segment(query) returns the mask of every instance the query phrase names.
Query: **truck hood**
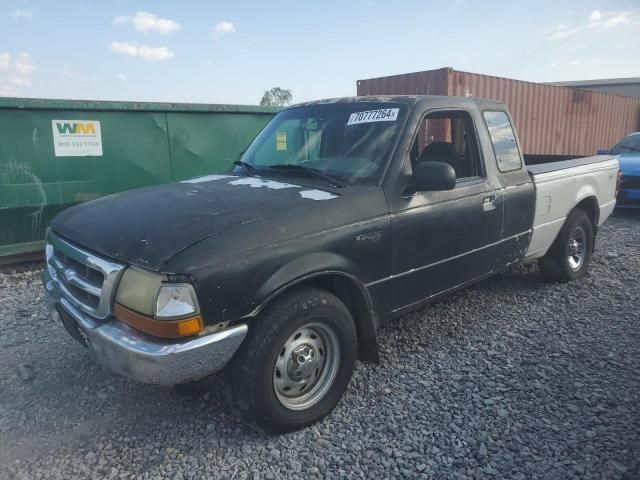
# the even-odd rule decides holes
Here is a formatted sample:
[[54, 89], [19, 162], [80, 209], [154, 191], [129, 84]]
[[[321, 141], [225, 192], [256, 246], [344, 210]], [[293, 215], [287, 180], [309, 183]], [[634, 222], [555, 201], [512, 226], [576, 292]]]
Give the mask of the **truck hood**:
[[242, 177], [226, 175], [210, 175], [182, 182], [138, 189], [105, 197], [66, 209], [52, 220], [51, 227], [56, 233], [87, 249], [119, 261], [157, 271], [175, 254], [204, 239], [252, 222], [275, 216], [284, 210], [298, 209], [322, 203], [332, 203], [347, 193], [351, 188], [324, 190], [283, 181], [254, 177]]
[[635, 154], [630, 154], [618, 155], [617, 157], [619, 164], [621, 173], [624, 175], [640, 175], [640, 152]]

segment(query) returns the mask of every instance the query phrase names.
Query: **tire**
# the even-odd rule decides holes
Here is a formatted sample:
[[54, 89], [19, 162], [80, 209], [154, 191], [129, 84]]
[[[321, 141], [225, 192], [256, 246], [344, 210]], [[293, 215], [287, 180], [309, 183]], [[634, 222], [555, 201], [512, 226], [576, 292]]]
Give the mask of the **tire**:
[[539, 268], [544, 282], [568, 282], [579, 278], [587, 274], [594, 246], [594, 228], [591, 220], [585, 211], [581, 209], [575, 209], [567, 218], [559, 234], [546, 255], [539, 260]]
[[277, 300], [250, 327], [248, 335], [232, 361], [228, 370], [233, 404], [245, 421], [253, 424], [270, 433], [282, 433], [294, 431], [315, 423], [330, 413], [339, 401], [351, 378], [357, 355], [357, 335], [355, 325], [348, 309], [337, 297], [328, 292], [317, 289], [306, 288], [294, 291]]

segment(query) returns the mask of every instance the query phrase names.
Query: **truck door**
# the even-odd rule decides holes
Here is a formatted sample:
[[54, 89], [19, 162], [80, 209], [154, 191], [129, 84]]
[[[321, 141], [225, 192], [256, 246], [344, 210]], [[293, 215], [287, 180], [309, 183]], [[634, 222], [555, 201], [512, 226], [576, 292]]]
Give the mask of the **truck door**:
[[503, 190], [492, 171], [487, 170], [479, 144], [476, 126], [479, 122], [477, 111], [458, 109], [427, 112], [418, 125], [417, 131], [403, 168], [410, 168], [418, 162], [425, 161], [447, 162], [455, 169], [457, 182], [454, 190], [433, 192], [397, 191], [390, 200], [392, 228], [393, 292], [394, 311], [399, 311], [488, 274], [492, 272], [500, 247], [503, 219]]
[[521, 260], [525, 254], [531, 240], [531, 232], [536, 205], [536, 196], [532, 180], [528, 173], [524, 164], [515, 133], [507, 113], [498, 106], [489, 104], [482, 111], [483, 118], [495, 158], [496, 172], [504, 188], [504, 215], [502, 237], [502, 251], [496, 263], [496, 267], [501, 268]]

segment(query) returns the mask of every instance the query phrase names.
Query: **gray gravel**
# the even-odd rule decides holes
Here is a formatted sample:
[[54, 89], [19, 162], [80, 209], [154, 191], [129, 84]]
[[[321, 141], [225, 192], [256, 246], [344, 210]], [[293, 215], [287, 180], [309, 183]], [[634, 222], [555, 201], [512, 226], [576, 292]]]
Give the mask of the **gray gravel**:
[[640, 478], [640, 215], [617, 214], [602, 227], [590, 277], [565, 285], [542, 285], [536, 266], [519, 266], [399, 320], [381, 331], [382, 365], [359, 364], [344, 399], [328, 419], [303, 431], [276, 438], [260, 434], [239, 423], [224, 401], [223, 386], [218, 376], [184, 388], [166, 389], [140, 385], [104, 371], [94, 363], [89, 353], [46, 317], [38, 271], [31, 270], [0, 274], [0, 478], [107, 478], [111, 479], [272, 478], [496, 478]]

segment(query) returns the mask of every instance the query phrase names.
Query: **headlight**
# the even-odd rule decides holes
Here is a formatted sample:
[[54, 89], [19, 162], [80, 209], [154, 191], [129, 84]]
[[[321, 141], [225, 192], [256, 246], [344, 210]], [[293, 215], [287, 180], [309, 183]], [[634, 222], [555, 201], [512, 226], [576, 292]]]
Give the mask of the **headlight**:
[[137, 329], [156, 336], [171, 338], [196, 334], [203, 330], [203, 322], [199, 312], [198, 302], [193, 286], [187, 283], [165, 283], [167, 279], [164, 275], [158, 274], [134, 267], [129, 267], [124, 272], [118, 287], [113, 313], [120, 320]]
[[161, 285], [165, 278], [164, 276], [134, 267], [129, 267], [124, 272], [119, 284], [116, 296], [116, 302], [137, 312], [150, 316], [155, 316], [156, 299]]
[[191, 285], [187, 284], [172, 284], [161, 286], [157, 296], [155, 311], [155, 317], [159, 319], [169, 319], [189, 315], [197, 312], [195, 294]]

